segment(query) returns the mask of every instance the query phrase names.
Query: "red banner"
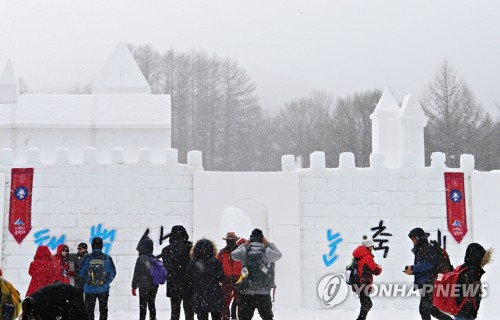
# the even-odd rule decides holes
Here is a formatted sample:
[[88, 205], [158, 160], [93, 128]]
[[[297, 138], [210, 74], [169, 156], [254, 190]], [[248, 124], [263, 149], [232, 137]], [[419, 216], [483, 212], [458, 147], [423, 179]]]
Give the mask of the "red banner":
[[456, 172], [446, 172], [445, 175], [446, 200], [447, 208], [447, 216], [448, 230], [459, 244], [466, 235], [468, 230], [467, 226], [465, 198], [464, 181], [464, 173]]
[[9, 230], [17, 242], [21, 243], [31, 230], [31, 208], [33, 176], [34, 168], [13, 168], [12, 173], [10, 197]]

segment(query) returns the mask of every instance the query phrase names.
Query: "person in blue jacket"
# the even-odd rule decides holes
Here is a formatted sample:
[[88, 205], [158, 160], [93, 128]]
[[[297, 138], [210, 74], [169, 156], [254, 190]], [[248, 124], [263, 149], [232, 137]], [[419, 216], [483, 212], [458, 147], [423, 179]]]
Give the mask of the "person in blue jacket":
[[414, 245], [412, 251], [415, 255], [414, 260], [414, 264], [405, 268], [405, 274], [410, 275], [414, 275], [414, 286], [420, 290], [421, 298], [419, 308], [419, 310], [422, 320], [431, 320], [431, 316], [440, 320], [452, 320], [454, 319], [438, 310], [433, 304], [433, 284], [437, 277], [438, 259], [436, 250], [428, 240], [429, 234], [425, 232], [422, 228], [413, 228], [408, 235]]
[[110, 256], [102, 252], [103, 245], [103, 241], [101, 237], [96, 237], [92, 239], [92, 253], [88, 255], [80, 270], [80, 276], [85, 279], [84, 294], [85, 292], [85, 304], [89, 318], [89, 320], [94, 320], [94, 312], [96, 301], [97, 299], [99, 302], [99, 308], [100, 320], [107, 320], [108, 312], [108, 301], [110, 286], [110, 284], [116, 276], [116, 269], [112, 259]]

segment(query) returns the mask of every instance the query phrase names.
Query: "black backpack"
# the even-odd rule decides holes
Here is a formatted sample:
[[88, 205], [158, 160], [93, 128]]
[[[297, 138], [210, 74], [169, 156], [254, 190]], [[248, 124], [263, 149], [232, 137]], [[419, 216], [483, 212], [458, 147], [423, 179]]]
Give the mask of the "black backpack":
[[91, 253], [89, 259], [90, 259], [89, 264], [86, 281], [90, 286], [97, 286], [95, 287], [103, 286], [106, 280], [107, 274], [105, 266], [106, 257], [103, 253], [97, 254]]
[[259, 290], [265, 288], [270, 288], [274, 286], [274, 266], [271, 264], [266, 264], [264, 257], [266, 249], [265, 247], [259, 248], [259, 250], [252, 250], [251, 247], [247, 247], [246, 252], [246, 258], [243, 267], [247, 269], [248, 275], [242, 282], [239, 289]]
[[445, 249], [442, 248], [436, 240], [435, 240], [430, 241], [430, 242], [436, 253], [437, 259], [437, 264], [436, 273], [440, 273], [442, 274], [453, 271], [454, 270], [453, 265], [452, 265], [448, 254]]
[[359, 259], [353, 258], [350, 264], [346, 266], [345, 278], [348, 285], [353, 285], [360, 284], [360, 278], [358, 272], [358, 267]]

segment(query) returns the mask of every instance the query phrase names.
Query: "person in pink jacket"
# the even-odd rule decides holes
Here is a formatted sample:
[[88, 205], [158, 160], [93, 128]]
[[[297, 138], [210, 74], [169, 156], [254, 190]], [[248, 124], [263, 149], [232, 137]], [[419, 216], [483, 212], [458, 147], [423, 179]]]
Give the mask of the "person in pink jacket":
[[365, 320], [369, 311], [373, 305], [370, 296], [371, 291], [372, 293], [373, 275], [380, 275], [382, 271], [381, 265], [375, 264], [373, 252], [375, 244], [374, 241], [366, 236], [363, 236], [362, 244], [353, 251], [353, 257], [356, 262], [357, 260], [357, 283], [353, 285], [353, 289], [359, 297], [361, 306], [359, 315], [357, 320]]

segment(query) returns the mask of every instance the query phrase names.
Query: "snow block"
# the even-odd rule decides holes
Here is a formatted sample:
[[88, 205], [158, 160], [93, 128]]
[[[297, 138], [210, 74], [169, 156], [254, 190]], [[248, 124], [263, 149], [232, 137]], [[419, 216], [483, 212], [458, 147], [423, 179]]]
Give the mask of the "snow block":
[[111, 163], [114, 164], [123, 164], [125, 163], [124, 156], [124, 150], [125, 149], [116, 147], [111, 149]]
[[310, 154], [310, 169], [319, 171], [321, 170], [325, 170], [326, 166], [325, 153], [321, 151], [316, 151]]
[[56, 153], [56, 164], [68, 164], [69, 162], [69, 152], [68, 148], [57, 148]]
[[197, 150], [193, 150], [188, 152], [187, 157], [187, 162], [189, 169], [194, 170], [203, 170], [202, 152]]
[[178, 151], [177, 149], [169, 148], [166, 153], [166, 164], [173, 165], [178, 164]]
[[342, 169], [351, 169], [355, 168], [355, 158], [354, 153], [348, 152], [344, 152], [340, 154], [339, 159], [339, 168]]
[[40, 153], [38, 148], [29, 148], [27, 154], [27, 159], [26, 163], [31, 164], [37, 164], [41, 163], [40, 158]]
[[285, 155], [281, 157], [282, 171], [294, 171], [296, 170], [295, 163], [295, 157], [292, 155]]
[[85, 149], [84, 147], [83, 158], [83, 163], [86, 164], [96, 164], [97, 162], [97, 149], [94, 147], [86, 147]]
[[467, 154], [462, 154], [460, 158], [460, 170], [464, 172], [466, 175], [470, 175], [470, 173], [474, 170], [475, 166], [475, 159], [473, 155]]
[[385, 166], [385, 155], [382, 153], [371, 153], [370, 156], [370, 167], [373, 168], [384, 168]]
[[446, 160], [446, 156], [444, 153], [440, 152], [433, 152], [431, 156], [431, 167], [439, 169], [443, 169], [446, 168], [446, 163], [445, 165]]
[[138, 163], [143, 164], [148, 164], [152, 162], [151, 157], [151, 149], [149, 148], [140, 148], [139, 151]]

